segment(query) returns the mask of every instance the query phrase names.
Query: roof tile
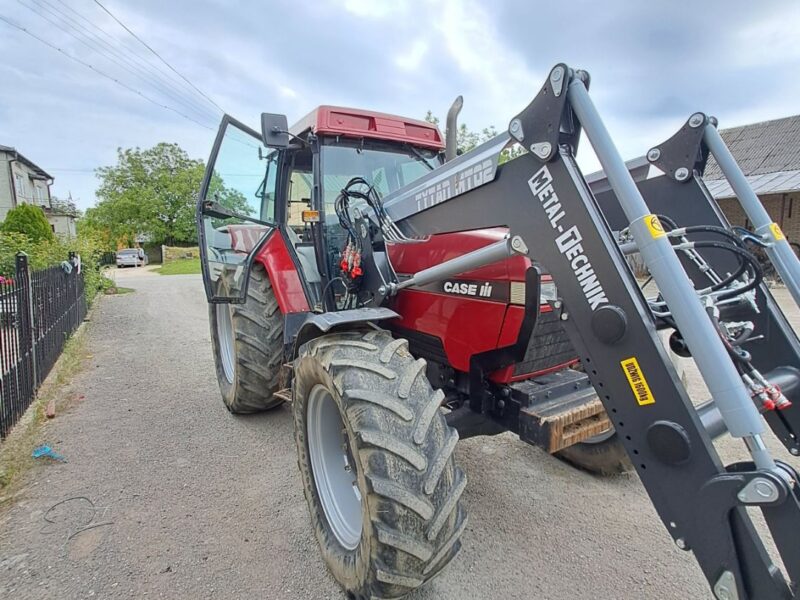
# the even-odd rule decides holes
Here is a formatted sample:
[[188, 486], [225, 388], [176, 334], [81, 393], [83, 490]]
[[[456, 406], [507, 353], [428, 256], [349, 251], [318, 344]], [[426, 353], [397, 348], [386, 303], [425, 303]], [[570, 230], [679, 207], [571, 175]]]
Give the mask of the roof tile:
[[[800, 170], [800, 115], [788, 117], [719, 131], [721, 135], [744, 172], [747, 176]], [[711, 157], [708, 162], [704, 177], [708, 181], [722, 179], [722, 174], [715, 160]]]

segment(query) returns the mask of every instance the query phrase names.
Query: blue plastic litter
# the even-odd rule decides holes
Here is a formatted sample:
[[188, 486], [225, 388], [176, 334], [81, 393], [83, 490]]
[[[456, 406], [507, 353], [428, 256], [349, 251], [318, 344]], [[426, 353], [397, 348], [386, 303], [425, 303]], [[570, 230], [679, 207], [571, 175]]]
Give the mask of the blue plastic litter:
[[66, 462], [66, 460], [64, 456], [57, 453], [51, 448], [46, 445], [41, 445], [34, 449], [32, 453], [32, 457], [35, 458], [47, 457], [57, 461]]

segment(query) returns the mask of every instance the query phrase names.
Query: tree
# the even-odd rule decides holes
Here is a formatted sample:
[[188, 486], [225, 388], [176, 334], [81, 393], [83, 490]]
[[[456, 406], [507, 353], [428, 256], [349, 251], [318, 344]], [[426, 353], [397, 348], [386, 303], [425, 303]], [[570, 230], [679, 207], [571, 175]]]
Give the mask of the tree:
[[21, 233], [28, 237], [32, 242], [37, 243], [43, 241], [51, 241], [55, 240], [55, 236], [43, 210], [41, 207], [28, 204], [21, 204], [8, 212], [2, 226], [2, 231], [6, 233]]
[[81, 211], [77, 208], [76, 204], [70, 195], [67, 199], [63, 199], [53, 196], [51, 198], [51, 207], [54, 213], [75, 217], [79, 217], [81, 215]]
[[[160, 143], [149, 149], [118, 149], [117, 165], [96, 170], [101, 185], [96, 193], [99, 200], [95, 207], [88, 209], [80, 225], [83, 230], [97, 231], [117, 242], [129, 246], [133, 245], [139, 235], [146, 235], [153, 243], [197, 242], [195, 219], [196, 201], [205, 170], [203, 161], [192, 159], [178, 144]], [[226, 207], [244, 214], [248, 213], [246, 198], [223, 186], [222, 180], [215, 174], [212, 179], [210, 189]]]
[[96, 206], [87, 211], [84, 225], [88, 228], [109, 231], [112, 237], [131, 246], [138, 235], [145, 235], [154, 241], [162, 241], [168, 243], [195, 241], [194, 210], [196, 194], [201, 184], [204, 168], [202, 161], [190, 159], [185, 151], [176, 144], [160, 143], [149, 149], [118, 149], [117, 165], [96, 169], [100, 184], [96, 194], [99, 200]]
[[[462, 123], [457, 127], [457, 151], [459, 155], [470, 151], [482, 143], [499, 135], [494, 125], [483, 129], [479, 132], [470, 130], [466, 124]], [[499, 162], [501, 164], [515, 158], [523, 153], [523, 149], [520, 145], [515, 143], [501, 152]], [[431, 110], [428, 110], [424, 120], [437, 126], [440, 122], [439, 118], [434, 115]]]

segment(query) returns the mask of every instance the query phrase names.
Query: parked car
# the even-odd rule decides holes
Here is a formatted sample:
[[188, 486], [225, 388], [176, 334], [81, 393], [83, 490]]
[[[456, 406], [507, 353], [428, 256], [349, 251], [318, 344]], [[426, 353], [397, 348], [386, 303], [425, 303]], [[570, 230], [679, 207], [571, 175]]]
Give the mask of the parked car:
[[147, 265], [149, 261], [147, 256], [141, 248], [130, 248], [117, 251], [116, 256], [116, 264], [118, 268], [130, 266], [136, 267]]

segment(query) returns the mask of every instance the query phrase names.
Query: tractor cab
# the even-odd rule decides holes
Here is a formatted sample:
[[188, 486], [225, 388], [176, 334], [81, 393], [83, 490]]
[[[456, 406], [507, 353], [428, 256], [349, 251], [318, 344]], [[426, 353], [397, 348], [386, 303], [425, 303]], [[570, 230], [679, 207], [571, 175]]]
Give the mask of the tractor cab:
[[250, 262], [273, 234], [282, 237], [290, 259], [299, 273], [300, 284], [310, 306], [328, 310], [341, 308], [347, 293], [340, 276], [342, 255], [348, 240], [347, 225], [337, 216], [336, 201], [348, 184], [379, 199], [419, 178], [443, 163], [444, 142], [438, 128], [430, 123], [379, 113], [321, 105], [289, 129], [282, 115], [263, 114], [261, 134], [229, 116], [224, 118], [215, 143], [201, 194], [198, 214], [206, 293], [211, 302], [242, 302], [245, 296]]

